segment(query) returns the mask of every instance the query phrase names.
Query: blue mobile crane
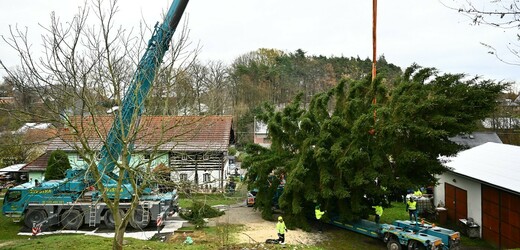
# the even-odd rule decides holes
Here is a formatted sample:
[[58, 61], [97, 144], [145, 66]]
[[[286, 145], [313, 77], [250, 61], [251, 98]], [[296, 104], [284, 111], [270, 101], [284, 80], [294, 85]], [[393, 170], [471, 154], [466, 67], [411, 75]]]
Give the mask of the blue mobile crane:
[[[97, 169], [100, 176], [93, 176], [86, 168], [80, 169], [67, 170], [65, 179], [59, 180], [46, 181], [37, 186], [31, 183], [26, 183], [9, 189], [5, 196], [2, 212], [6, 216], [20, 220], [23, 216], [25, 225], [29, 227], [39, 226], [44, 228], [55, 225], [60, 225], [66, 229], [77, 229], [84, 224], [91, 226], [97, 226], [103, 221], [108, 228], [114, 228], [115, 224], [113, 215], [111, 211], [101, 198], [102, 194], [97, 190], [90, 188], [96, 186], [97, 181], [101, 182], [109, 199], [118, 199], [120, 212], [123, 212], [130, 208], [134, 190], [128, 180], [123, 181], [123, 185], [118, 185], [119, 176], [114, 172], [117, 161], [122, 154], [124, 145], [121, 141], [129, 135], [132, 124], [137, 124], [143, 111], [145, 99], [149, 91], [176, 29], [189, 0], [174, 0], [171, 5], [162, 25], [156, 24], [154, 32], [148, 43], [147, 50], [140, 60], [136, 71], [124, 97], [120, 114], [116, 115], [107, 136], [106, 142], [100, 152], [101, 159], [97, 165]], [[177, 210], [177, 196], [176, 191], [166, 192], [152, 192], [150, 188], [146, 188], [139, 199], [139, 204], [130, 220], [130, 225], [138, 230], [149, 225], [152, 220], [163, 221], [163, 217], [170, 212]], [[117, 196], [115, 190], [121, 191]]]

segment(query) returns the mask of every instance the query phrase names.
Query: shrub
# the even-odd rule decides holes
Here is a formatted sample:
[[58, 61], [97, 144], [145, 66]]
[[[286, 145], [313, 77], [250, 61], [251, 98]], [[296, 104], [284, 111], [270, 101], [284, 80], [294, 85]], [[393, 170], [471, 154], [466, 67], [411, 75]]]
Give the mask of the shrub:
[[228, 155], [232, 156], [236, 155], [237, 151], [238, 150], [234, 147], [230, 147], [228, 150]]
[[57, 150], [52, 152], [50, 156], [48, 161], [47, 166], [45, 173], [45, 179], [48, 180], [55, 180], [62, 179], [66, 176], [65, 175], [66, 170], [71, 168], [67, 155], [64, 151], [60, 150]]
[[204, 218], [211, 218], [220, 216], [224, 214], [224, 212], [218, 210], [200, 201], [194, 201], [192, 205], [192, 207], [188, 208], [188, 210], [180, 212], [180, 217], [187, 220], [198, 228], [203, 227], [205, 224]]

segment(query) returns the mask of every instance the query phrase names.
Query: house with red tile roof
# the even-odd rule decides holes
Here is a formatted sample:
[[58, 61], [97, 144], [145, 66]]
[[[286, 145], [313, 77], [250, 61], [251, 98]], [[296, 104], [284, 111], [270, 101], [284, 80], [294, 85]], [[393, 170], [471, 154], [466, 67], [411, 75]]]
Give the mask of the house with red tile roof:
[[[197, 183], [199, 188], [210, 190], [224, 188], [226, 181], [232, 173], [228, 172], [228, 150], [235, 140], [234, 131], [232, 125], [232, 116], [142, 116], [136, 131], [130, 139], [134, 144], [134, 149], [130, 164], [147, 161], [151, 161], [152, 168], [161, 165], [169, 167], [171, 180], [175, 182]], [[46, 152], [51, 152], [58, 149], [66, 152], [73, 168], [85, 167], [85, 148], [98, 153], [103, 145], [103, 139], [111, 128], [114, 115], [87, 117], [69, 117], [71, 126], [59, 130], [57, 137], [50, 142]], [[39, 168], [46, 159], [39, 159], [27, 165], [28, 168]], [[83, 142], [87, 147], [82, 146]]]
[[20, 170], [28, 173], [28, 180], [32, 182], [32, 181], [37, 180], [40, 182], [44, 180], [44, 177], [47, 166], [47, 162], [48, 162], [50, 156], [50, 152], [48, 152], [48, 151], [43, 154], [33, 161], [25, 165], [25, 166]]
[[44, 178], [44, 174], [49, 156], [46, 151], [49, 144], [57, 135], [57, 130], [47, 123], [26, 123], [19, 129], [13, 133], [19, 134], [23, 135], [22, 139], [25, 145], [30, 146], [25, 153], [28, 155], [37, 157], [36, 159], [22, 167], [20, 171], [28, 174], [27, 180], [32, 181], [37, 180], [42, 182]]

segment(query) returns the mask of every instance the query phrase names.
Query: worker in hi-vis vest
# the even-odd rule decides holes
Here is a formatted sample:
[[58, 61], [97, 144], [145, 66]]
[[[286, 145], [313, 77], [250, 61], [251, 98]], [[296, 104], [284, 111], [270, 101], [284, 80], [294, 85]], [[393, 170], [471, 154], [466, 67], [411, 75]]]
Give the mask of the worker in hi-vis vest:
[[321, 219], [322, 217], [325, 213], [325, 211], [321, 211], [320, 209], [320, 205], [317, 205], [315, 208], [315, 216], [318, 221], [318, 231], [322, 233], [323, 227]]
[[418, 212], [417, 209], [417, 203], [411, 196], [407, 202], [406, 210], [409, 212], [410, 220], [411, 222], [413, 216], [416, 223], [417, 223]]
[[287, 229], [282, 217], [283, 216], [279, 216], [278, 219], [278, 223], [277, 221], [276, 228], [279, 239], [278, 240], [279, 245], [280, 244], [285, 244], [285, 232], [287, 232]]
[[383, 207], [380, 205], [376, 205], [378, 206], [373, 206], [371, 207], [375, 209], [375, 220], [376, 224], [379, 224], [380, 218], [382, 216], [383, 212]]

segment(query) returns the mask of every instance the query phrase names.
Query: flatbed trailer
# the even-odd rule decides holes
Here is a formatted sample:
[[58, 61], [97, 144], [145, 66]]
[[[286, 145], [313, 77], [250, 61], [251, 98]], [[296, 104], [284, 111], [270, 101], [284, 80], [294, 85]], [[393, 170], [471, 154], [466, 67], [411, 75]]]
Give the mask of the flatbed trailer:
[[352, 231], [374, 238], [382, 240], [386, 243], [389, 250], [399, 250], [404, 248], [409, 249], [418, 249], [455, 250], [459, 249], [460, 241], [460, 234], [452, 230], [439, 227], [435, 227], [429, 224], [415, 224], [414, 222], [406, 221], [396, 221], [392, 224], [377, 224], [374, 222], [366, 220], [359, 220], [352, 222], [343, 222], [333, 219], [330, 224]]

